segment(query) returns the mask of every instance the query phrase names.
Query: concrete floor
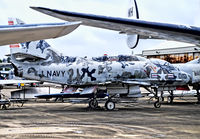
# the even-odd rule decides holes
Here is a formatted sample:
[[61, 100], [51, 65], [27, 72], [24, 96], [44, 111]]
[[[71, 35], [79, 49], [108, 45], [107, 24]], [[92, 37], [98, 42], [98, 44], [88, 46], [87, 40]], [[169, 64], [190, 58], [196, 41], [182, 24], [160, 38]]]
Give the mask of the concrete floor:
[[129, 107], [119, 104], [116, 105], [117, 109], [113, 111], [107, 111], [103, 108], [98, 110], [91, 110], [87, 108], [87, 104], [54, 103], [42, 101], [37, 102], [31, 101], [20, 108], [16, 106], [12, 107], [8, 110], [0, 110], [0, 138], [16, 139], [39, 138], [57, 138], [61, 139], [70, 138], [83, 138], [87, 139], [89, 138], [93, 139], [100, 138], [142, 138], [146, 139], [153, 138], [174, 138], [189, 139], [187, 138], [198, 139], [200, 136], [200, 106], [194, 102], [180, 101], [175, 101], [174, 105], [164, 104], [158, 109], [154, 108], [152, 104], [145, 103], [134, 106], [129, 106]]

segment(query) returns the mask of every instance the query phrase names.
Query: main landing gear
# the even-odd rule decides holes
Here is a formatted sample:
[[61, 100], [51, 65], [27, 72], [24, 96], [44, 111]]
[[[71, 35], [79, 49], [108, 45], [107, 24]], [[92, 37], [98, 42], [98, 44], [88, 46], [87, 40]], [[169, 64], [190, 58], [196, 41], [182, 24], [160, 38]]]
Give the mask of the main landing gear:
[[117, 95], [112, 95], [114, 96], [109, 97], [105, 104], [105, 108], [108, 110], [110, 110], [110, 111], [115, 109], [115, 102], [111, 99]]
[[167, 97], [167, 102], [171, 104], [172, 104], [174, 99], [173, 92], [174, 91], [169, 91], [170, 95], [170, 96]]
[[113, 100], [108, 100], [107, 102], [106, 100], [105, 107], [106, 109], [111, 111], [112, 110], [116, 109], [115, 108], [115, 102], [111, 101]]
[[[115, 102], [112, 100], [107, 100], [105, 103], [105, 108], [110, 111], [115, 109]], [[95, 109], [99, 108], [98, 101], [96, 99], [92, 98], [89, 102], [89, 106], [91, 109]]]
[[[107, 111], [108, 110], [111, 111], [115, 109], [115, 105], [116, 101], [115, 103], [112, 99], [115, 95], [114, 95], [110, 97], [109, 97], [105, 103], [105, 107]], [[93, 97], [95, 98], [90, 99], [89, 102], [89, 108], [94, 109], [100, 108], [99, 107], [98, 102], [95, 96]]]
[[89, 107], [93, 109], [99, 108], [98, 107], [98, 100], [97, 102], [96, 98], [92, 98], [89, 102]]

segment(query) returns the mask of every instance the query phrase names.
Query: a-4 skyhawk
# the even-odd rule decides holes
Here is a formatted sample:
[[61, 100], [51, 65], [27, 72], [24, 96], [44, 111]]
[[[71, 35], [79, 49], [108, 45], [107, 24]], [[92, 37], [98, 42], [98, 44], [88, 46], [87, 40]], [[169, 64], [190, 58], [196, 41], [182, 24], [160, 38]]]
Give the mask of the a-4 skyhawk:
[[[106, 90], [109, 96], [107, 101], [105, 104], [107, 109], [111, 110], [115, 108], [115, 104], [111, 99], [117, 95], [125, 97], [136, 97], [141, 96], [139, 88], [140, 86], [147, 87], [151, 87], [154, 89], [155, 97], [157, 100], [154, 105], [156, 107], [160, 107], [160, 100], [157, 95], [159, 91], [165, 90], [169, 91], [174, 90], [175, 86], [188, 84], [191, 80], [190, 76], [186, 73], [182, 71], [176, 69], [174, 66], [167, 62], [162, 60], [149, 60], [142, 57], [136, 56], [130, 56], [126, 57], [122, 56], [117, 58], [117, 60], [108, 60], [107, 57], [103, 57], [90, 59], [78, 57], [74, 57], [64, 56], [56, 52], [47, 42], [43, 40], [33, 42], [25, 43], [20, 44], [20, 47], [11, 48], [11, 57], [14, 68], [15, 75], [28, 79], [39, 80], [39, 81], [56, 83], [70, 87], [83, 88], [95, 86], [98, 86], [95, 93], [98, 93], [99, 90]], [[96, 101], [95, 96], [92, 100], [95, 108], [96, 107], [97, 99]]]

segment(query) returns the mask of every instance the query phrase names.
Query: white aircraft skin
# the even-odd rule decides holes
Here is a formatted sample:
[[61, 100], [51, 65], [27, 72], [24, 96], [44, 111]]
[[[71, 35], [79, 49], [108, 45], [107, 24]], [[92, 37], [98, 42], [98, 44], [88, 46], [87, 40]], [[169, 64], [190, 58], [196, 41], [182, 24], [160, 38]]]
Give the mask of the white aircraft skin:
[[[134, 87], [145, 86], [154, 86], [159, 89], [168, 88], [168, 90], [179, 85], [183, 85], [187, 84], [191, 82], [191, 77], [186, 73], [175, 68], [169, 63], [165, 61], [161, 60], [149, 60], [141, 57], [133, 56], [129, 56], [128, 59], [122, 56], [119, 56], [117, 61], [108, 60], [104, 57], [89, 59], [85, 58], [75, 57], [62, 56], [52, 49], [52, 47], [43, 40], [38, 41], [20, 44], [20, 48], [11, 48], [11, 58], [14, 65], [16, 75], [23, 78], [55, 83], [71, 86], [78, 87], [83, 86], [81, 87], [96, 86], [103, 86], [110, 90], [110, 95], [119, 94], [134, 95]], [[116, 88], [120, 86], [124, 90], [121, 92], [112, 91], [112, 87]]]
[[199, 83], [200, 81], [200, 58], [198, 58], [196, 59], [184, 64], [173, 64], [174, 66], [178, 68], [178, 69], [187, 73], [190, 74], [190, 75], [192, 79], [192, 84]]
[[[196, 91], [194, 95], [194, 92], [188, 93], [187, 91], [186, 94], [190, 94], [190, 96], [195, 96], [193, 95], [197, 96], [197, 98], [198, 102], [196, 103], [200, 103], [200, 91], [199, 93], [200, 87], [199, 88], [200, 78], [200, 58], [198, 58], [196, 59], [191, 61], [184, 64], [173, 64], [174, 66], [180, 70], [185, 72], [189, 74], [191, 78], [191, 81], [190, 86], [191, 84]], [[173, 98], [174, 94], [170, 94], [172, 95], [170, 99], [171, 103], [173, 102]]]
[[[174, 86], [189, 83], [190, 77], [187, 73], [177, 70], [169, 63], [165, 61], [161, 60], [150, 60], [140, 57], [135, 56], [130, 57], [136, 61], [116, 61], [98, 60], [98, 58], [89, 59], [85, 58], [63, 56], [59, 54], [51, 48], [49, 44], [43, 40], [33, 42], [29, 42], [29, 44], [25, 44], [26, 46], [21, 45], [21, 48], [13, 48], [11, 54], [12, 52], [12, 61], [17, 68], [18, 75], [19, 75], [28, 79], [32, 79], [51, 82], [68, 85], [75, 86], [86, 85], [84, 86], [111, 83], [121, 83], [126, 82], [137, 81], [141, 84], [146, 83], [147, 85], [151, 85], [156, 84], [160, 86]], [[21, 50], [21, 54], [25, 57], [20, 59], [16, 57], [20, 52]], [[30, 59], [25, 56], [30, 55], [31, 53], [31, 57], [35, 57], [35, 59]]]

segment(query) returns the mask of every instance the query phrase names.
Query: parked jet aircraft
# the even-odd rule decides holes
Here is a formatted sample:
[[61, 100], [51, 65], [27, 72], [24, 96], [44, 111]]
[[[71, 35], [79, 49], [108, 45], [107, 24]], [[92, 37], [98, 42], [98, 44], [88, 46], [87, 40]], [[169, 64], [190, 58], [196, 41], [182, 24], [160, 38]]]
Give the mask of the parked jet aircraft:
[[[113, 17], [97, 15], [80, 13], [65, 11], [52, 9], [41, 7], [30, 7], [33, 9], [48, 15], [61, 19], [68, 21], [81, 21], [83, 26], [84, 25], [117, 31], [121, 33], [125, 33], [129, 35], [133, 34], [137, 34], [151, 38], [155, 38], [162, 39], [178, 41], [195, 44], [198, 45], [200, 44], [200, 27], [188, 26], [173, 24], [146, 21], [142, 20], [138, 20], [139, 16], [137, 16], [137, 19], [132, 19]], [[128, 11], [128, 15], [132, 16], [134, 8], [132, 6]], [[132, 48], [136, 47], [134, 46], [136, 45], [128, 45]], [[132, 0], [131, 1], [131, 3], [135, 3], [137, 2]], [[137, 4], [135, 7], [136, 7], [137, 10]]]
[[[140, 57], [136, 56], [130, 57], [131, 61], [127, 60], [127, 58], [122, 57], [115, 61], [107, 61], [107, 57], [89, 59], [85, 58], [64, 56], [54, 51], [52, 47], [46, 42], [43, 40], [38, 41], [25, 43], [20, 44], [20, 47], [11, 48], [11, 59], [15, 69], [15, 75], [29, 79], [38, 80], [40, 81], [56, 83], [73, 87], [80, 87], [84, 88], [87, 87], [98, 86], [97, 92], [98, 94], [98, 90], [106, 90], [109, 95], [107, 102], [105, 104], [107, 109], [111, 110], [115, 108], [115, 104], [112, 100], [112, 98], [119, 94], [120, 96], [127, 97], [132, 97], [139, 96], [140, 92], [139, 87], [142, 86], [149, 87], [149, 86], [154, 88], [155, 96], [157, 100], [154, 105], [156, 107], [160, 107], [160, 100], [157, 95], [159, 90], [174, 90], [175, 86], [188, 84], [191, 80], [190, 76], [186, 73], [175, 68], [169, 63], [165, 61], [161, 60], [150, 60]], [[97, 104], [95, 98], [93, 100], [93, 104]]]
[[[72, 23], [66, 22], [68, 23], [55, 23], [37, 24], [30, 24], [22, 25], [24, 24], [9, 26], [11, 25], [0, 25], [0, 45], [5, 45], [23, 42], [32, 41], [43, 39], [55, 38], [63, 36], [71, 32], [77, 28], [80, 24], [80, 22], [70, 22]], [[11, 24], [13, 24], [13, 22], [8, 23]]]

